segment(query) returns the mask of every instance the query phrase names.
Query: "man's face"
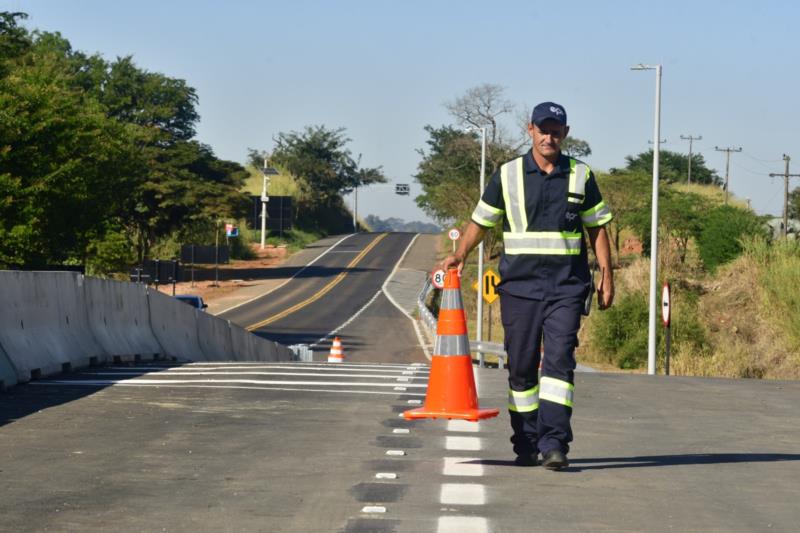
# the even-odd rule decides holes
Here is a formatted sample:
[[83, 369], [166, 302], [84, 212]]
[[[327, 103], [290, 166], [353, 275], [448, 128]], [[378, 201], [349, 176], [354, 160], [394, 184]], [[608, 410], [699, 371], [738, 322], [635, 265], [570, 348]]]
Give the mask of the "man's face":
[[569, 126], [563, 125], [557, 121], [552, 119], [547, 119], [539, 126], [529, 122], [528, 131], [533, 143], [534, 150], [542, 156], [547, 158], [557, 155], [560, 151], [561, 144], [569, 131]]

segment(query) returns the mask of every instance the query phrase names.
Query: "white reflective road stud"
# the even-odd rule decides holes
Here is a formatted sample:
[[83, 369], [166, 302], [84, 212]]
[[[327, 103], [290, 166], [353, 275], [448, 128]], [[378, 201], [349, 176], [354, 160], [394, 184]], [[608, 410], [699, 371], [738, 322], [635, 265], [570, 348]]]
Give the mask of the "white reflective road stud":
[[405, 377], [404, 377], [397, 378], [396, 382], [409, 382], [410, 380], [410, 378]]
[[445, 457], [444, 460], [443, 475], [448, 476], [461, 476], [478, 477], [484, 475], [484, 470], [479, 458], [459, 457]]
[[393, 388], [393, 390], [398, 391], [405, 391], [408, 389], [405, 387], [397, 386]]
[[405, 451], [401, 450], [387, 450], [386, 453], [387, 456], [404, 456], [406, 455]]
[[471, 422], [463, 420], [450, 420], [447, 424], [447, 430], [457, 432], [476, 432], [480, 431], [480, 427], [479, 423], [475, 422]]
[[396, 428], [392, 430], [394, 434], [409, 434], [410, 432], [410, 430], [409, 429], [401, 428]]
[[410, 400], [408, 400], [407, 403], [411, 405], [420, 405], [422, 404], [422, 400], [414, 399]]
[[404, 371], [403, 370], [402, 375], [406, 375], [409, 376], [414, 375], [414, 372], [412, 371]]
[[440, 503], [444, 504], [465, 505], [484, 505], [486, 501], [484, 485], [478, 484], [447, 483], [442, 485], [440, 496]]
[[397, 474], [395, 473], [376, 473], [375, 476], [376, 479], [397, 479]]
[[368, 513], [372, 514], [375, 513], [379, 514], [386, 513], [387, 509], [383, 506], [366, 506], [362, 508], [362, 512], [364, 513]]
[[489, 528], [487, 518], [481, 517], [453, 516], [444, 516], [438, 518], [437, 529], [437, 533], [489, 533]]
[[[445, 439], [445, 449], [450, 450], [473, 451], [482, 450], [482, 440], [477, 437], [455, 436], [447, 436]], [[415, 400], [409, 400], [410, 402]]]

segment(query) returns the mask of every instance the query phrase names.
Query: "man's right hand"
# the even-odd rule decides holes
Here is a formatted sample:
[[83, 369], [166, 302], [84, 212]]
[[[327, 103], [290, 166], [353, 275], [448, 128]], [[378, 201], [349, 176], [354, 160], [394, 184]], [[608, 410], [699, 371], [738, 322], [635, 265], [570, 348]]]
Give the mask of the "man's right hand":
[[433, 270], [440, 269], [438, 268], [445, 270], [445, 272], [452, 268], [457, 268], [460, 277], [463, 267], [464, 259], [458, 255], [454, 254], [448, 256], [444, 258], [437, 268]]

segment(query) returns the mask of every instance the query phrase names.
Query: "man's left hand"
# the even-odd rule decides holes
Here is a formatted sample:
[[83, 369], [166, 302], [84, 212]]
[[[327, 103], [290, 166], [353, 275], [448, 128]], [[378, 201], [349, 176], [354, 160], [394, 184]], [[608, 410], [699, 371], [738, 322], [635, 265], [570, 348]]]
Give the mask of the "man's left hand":
[[612, 305], [615, 293], [614, 288], [613, 277], [610, 271], [603, 269], [603, 271], [600, 283], [597, 289], [597, 296], [598, 306], [601, 311], [609, 308]]

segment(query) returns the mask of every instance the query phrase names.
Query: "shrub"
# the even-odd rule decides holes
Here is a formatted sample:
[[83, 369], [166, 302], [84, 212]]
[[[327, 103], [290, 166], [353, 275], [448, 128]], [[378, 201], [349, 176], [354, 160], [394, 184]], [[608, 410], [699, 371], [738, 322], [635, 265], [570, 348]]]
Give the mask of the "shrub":
[[596, 312], [591, 323], [591, 341], [596, 350], [610, 361], [615, 363], [621, 368], [636, 368], [643, 365], [647, 361], [648, 337], [648, 308], [646, 299], [642, 293], [627, 293], [618, 298], [612, 307], [602, 312]]
[[742, 246], [741, 239], [746, 236], [766, 235], [762, 219], [749, 210], [727, 205], [723, 205], [710, 210], [702, 219], [701, 228], [697, 241], [700, 256], [706, 268], [712, 273], [716, 271], [717, 267], [730, 261], [742, 253]]

